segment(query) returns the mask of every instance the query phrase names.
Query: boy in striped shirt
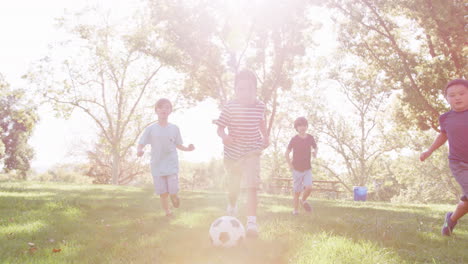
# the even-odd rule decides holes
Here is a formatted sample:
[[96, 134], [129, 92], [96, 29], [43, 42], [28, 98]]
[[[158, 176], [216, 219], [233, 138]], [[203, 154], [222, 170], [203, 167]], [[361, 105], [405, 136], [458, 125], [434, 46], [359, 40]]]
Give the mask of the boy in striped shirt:
[[[227, 184], [228, 188], [228, 204], [227, 213], [234, 216], [237, 212], [237, 201], [240, 191], [241, 179], [247, 191], [247, 236], [254, 237], [258, 236], [258, 230], [256, 222], [256, 213], [258, 201], [257, 195], [257, 191], [260, 184], [260, 156], [262, 151], [269, 143], [269, 138], [266, 131], [265, 112], [265, 104], [256, 98], [257, 79], [254, 73], [245, 69], [235, 76], [235, 98], [227, 103], [224, 107], [219, 118], [215, 123], [218, 127], [217, 133], [222, 139], [224, 146], [224, 160], [225, 166], [228, 176]], [[228, 133], [225, 130], [227, 127]]]

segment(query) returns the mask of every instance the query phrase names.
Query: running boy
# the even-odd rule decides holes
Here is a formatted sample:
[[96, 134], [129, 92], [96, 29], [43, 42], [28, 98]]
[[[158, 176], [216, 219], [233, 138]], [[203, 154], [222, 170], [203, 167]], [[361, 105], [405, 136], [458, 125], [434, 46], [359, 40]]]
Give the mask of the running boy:
[[[245, 184], [247, 191], [247, 236], [254, 237], [258, 236], [258, 230], [256, 222], [256, 215], [258, 199], [257, 196], [257, 191], [260, 184], [260, 156], [262, 151], [269, 143], [269, 139], [266, 131], [265, 114], [265, 104], [256, 99], [256, 94], [257, 80], [255, 74], [247, 69], [238, 73], [235, 78], [235, 98], [227, 103], [224, 107], [220, 115], [219, 119], [214, 122], [219, 126], [217, 132], [224, 145], [224, 158], [225, 166], [228, 176], [227, 184], [228, 190], [228, 204], [227, 213], [234, 216], [237, 212], [237, 201], [240, 191], [241, 179]], [[228, 128], [228, 134], [224, 129]]]
[[423, 161], [448, 140], [449, 144], [449, 166], [454, 177], [461, 186], [463, 194], [454, 212], [449, 212], [446, 214], [444, 224], [442, 228], [442, 235], [450, 236], [459, 219], [465, 215], [468, 211], [468, 120], [468, 81], [463, 79], [456, 79], [449, 82], [445, 87], [444, 94], [451, 107], [450, 111], [443, 114], [439, 117], [440, 128], [440, 132], [428, 150], [420, 154], [420, 160]]
[[[298, 134], [291, 139], [287, 147], [285, 154], [286, 161], [292, 171], [293, 183], [293, 190], [294, 194], [293, 199], [293, 215], [298, 215], [299, 199], [301, 193], [303, 193], [301, 201], [302, 206], [306, 212], [311, 212], [312, 209], [309, 203], [306, 201], [312, 190], [311, 153], [315, 158], [317, 154], [317, 146], [314, 137], [306, 132], [308, 128], [308, 120], [304, 117], [298, 117], [294, 123], [294, 127], [298, 133]], [[291, 162], [290, 156], [291, 150], [293, 153], [293, 158]]]
[[137, 156], [140, 157], [144, 154], [144, 148], [146, 144], [151, 144], [151, 172], [153, 179], [156, 194], [160, 195], [161, 206], [168, 217], [173, 216], [169, 206], [168, 197], [170, 196], [173, 207], [178, 208], [180, 203], [178, 195], [179, 188], [178, 177], [179, 166], [177, 149], [184, 151], [193, 151], [195, 147], [191, 144], [187, 147], [183, 146], [181, 135], [178, 127], [168, 122], [168, 118], [172, 110], [172, 104], [168, 99], [162, 98], [157, 101], [155, 105], [155, 111], [158, 117], [158, 121], [146, 128], [139, 141], [137, 149]]

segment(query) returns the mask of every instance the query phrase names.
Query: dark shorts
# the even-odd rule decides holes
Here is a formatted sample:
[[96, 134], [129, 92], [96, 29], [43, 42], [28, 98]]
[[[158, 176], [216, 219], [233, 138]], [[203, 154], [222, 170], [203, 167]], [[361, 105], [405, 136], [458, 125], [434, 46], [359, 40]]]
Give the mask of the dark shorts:
[[462, 201], [467, 201], [468, 193], [468, 163], [463, 162], [459, 161], [454, 161], [450, 160], [449, 162], [449, 166], [453, 175], [462, 188], [462, 192], [463, 194], [461, 198]]

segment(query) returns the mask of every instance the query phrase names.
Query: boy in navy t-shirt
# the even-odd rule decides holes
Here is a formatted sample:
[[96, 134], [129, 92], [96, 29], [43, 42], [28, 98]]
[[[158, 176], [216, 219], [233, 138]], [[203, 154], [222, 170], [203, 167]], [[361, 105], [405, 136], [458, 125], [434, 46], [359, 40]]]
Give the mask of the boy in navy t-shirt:
[[[293, 215], [298, 215], [299, 199], [301, 193], [303, 193], [301, 203], [302, 206], [307, 213], [312, 211], [310, 204], [306, 201], [312, 190], [311, 154], [316, 158], [317, 150], [317, 146], [314, 137], [306, 132], [308, 127], [308, 120], [304, 117], [298, 117], [294, 123], [294, 127], [298, 133], [298, 134], [291, 139], [285, 153], [285, 157], [288, 164], [292, 171], [293, 181], [293, 190], [294, 194], [293, 203], [294, 210], [293, 211]], [[291, 162], [290, 156], [291, 150], [293, 153], [293, 158]]]
[[420, 155], [420, 160], [423, 161], [448, 140], [449, 144], [449, 166], [453, 175], [462, 188], [463, 195], [454, 212], [449, 212], [446, 214], [444, 224], [442, 228], [442, 235], [450, 236], [458, 220], [468, 212], [468, 121], [468, 81], [463, 79], [456, 79], [449, 82], [445, 87], [444, 94], [451, 107], [450, 111], [443, 114], [439, 117], [440, 128], [440, 132], [429, 149]]

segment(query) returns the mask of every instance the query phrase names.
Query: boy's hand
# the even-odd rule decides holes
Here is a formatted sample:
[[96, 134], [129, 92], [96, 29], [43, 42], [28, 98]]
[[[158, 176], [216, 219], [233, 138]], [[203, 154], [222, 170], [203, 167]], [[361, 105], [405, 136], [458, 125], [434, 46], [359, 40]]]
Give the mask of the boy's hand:
[[144, 153], [144, 151], [143, 150], [139, 150], [138, 149], [137, 154], [138, 157], [142, 157]]
[[221, 139], [223, 140], [222, 141], [224, 145], [229, 145], [233, 144], [234, 141], [233, 141], [232, 137], [228, 136], [230, 135], [227, 135]]
[[429, 151], [424, 151], [426, 152], [422, 152], [420, 155], [420, 161], [422, 162], [429, 157], [432, 153]]
[[193, 151], [195, 148], [193, 144], [189, 144], [188, 149], [188, 151]]
[[270, 142], [269, 137], [263, 137], [262, 142], [263, 140], [263, 148], [267, 148], [269, 146]]

